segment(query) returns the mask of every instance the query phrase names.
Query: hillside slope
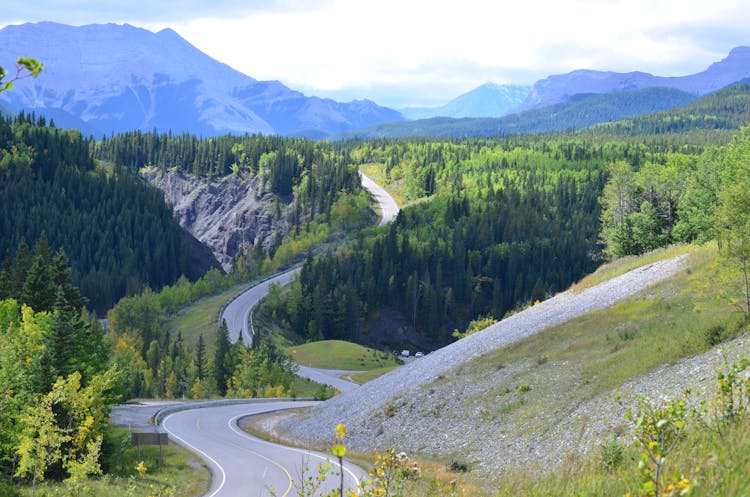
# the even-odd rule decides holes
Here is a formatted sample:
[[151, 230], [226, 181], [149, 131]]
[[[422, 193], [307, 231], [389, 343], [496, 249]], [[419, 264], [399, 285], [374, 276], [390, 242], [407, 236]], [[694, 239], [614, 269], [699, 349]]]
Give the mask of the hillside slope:
[[[677, 249], [628, 262], [638, 268], [593, 287], [572, 290], [517, 314], [489, 328], [364, 385], [360, 390], [331, 400], [305, 416], [280, 422], [281, 429], [323, 444], [338, 420], [348, 427], [347, 445], [356, 451], [391, 448], [433, 460], [456, 461], [469, 467], [471, 479], [494, 491], [506, 475], [513, 473], [528, 478], [574, 470], [569, 465], [597, 461], [602, 445], [615, 438], [628, 445], [631, 439], [624, 409], [639, 394], [654, 400], [677, 395], [690, 386], [696, 404], [713, 389], [716, 371], [750, 354], [750, 338], [742, 334], [747, 327], [739, 313], [727, 312], [725, 297], [717, 296], [737, 275], [725, 269], [711, 247]], [[708, 333], [719, 329], [720, 340]], [[652, 258], [671, 257], [655, 264]], [[624, 400], [624, 406], [614, 399], [617, 394]]]
[[[571, 291], [565, 292], [499, 322], [482, 331], [451, 344], [407, 365], [362, 386], [359, 390], [336, 397], [313, 411], [303, 420], [295, 420], [285, 426], [293, 435], [306, 439], [325, 440], [338, 422], [346, 423], [353, 435], [350, 443], [355, 449], [366, 450], [373, 446], [381, 446], [395, 443], [413, 445], [404, 430], [416, 429], [414, 424], [391, 423], [388, 413], [393, 405], [404, 406], [415, 392], [434, 382], [444, 380], [447, 373], [468, 364], [482, 356], [502, 347], [591, 311], [606, 308], [621, 300], [637, 293], [649, 286], [670, 277], [684, 269], [684, 256], [680, 256], [637, 269], [579, 293]], [[453, 395], [451, 399], [437, 398], [430, 403], [432, 408], [441, 409], [438, 404], [461, 402], [462, 394]], [[507, 376], [511, 371], [498, 371], [499, 376]], [[436, 442], [435, 449], [441, 449], [442, 443]], [[442, 436], [436, 432], [435, 441]], [[467, 384], [461, 389], [473, 388]]]

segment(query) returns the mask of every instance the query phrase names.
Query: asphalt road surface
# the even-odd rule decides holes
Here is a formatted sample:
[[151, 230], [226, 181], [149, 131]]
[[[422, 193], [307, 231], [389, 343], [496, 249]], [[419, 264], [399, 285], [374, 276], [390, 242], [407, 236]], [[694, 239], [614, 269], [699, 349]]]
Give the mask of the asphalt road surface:
[[392, 222], [396, 218], [400, 210], [394, 199], [379, 185], [366, 175], [360, 172], [363, 187], [370, 192], [375, 201], [377, 201], [380, 207], [381, 213], [381, 219], [379, 223], [379, 227]]
[[343, 393], [359, 388], [359, 384], [343, 379], [342, 375], [358, 372], [356, 371], [335, 370], [314, 368], [298, 365], [298, 376], [309, 379], [318, 383], [331, 386]]
[[[205, 497], [264, 497], [268, 496], [289, 497], [297, 495], [293, 485], [301, 480], [302, 475], [313, 476], [317, 474], [318, 464], [329, 459], [336, 475], [329, 477], [325, 489], [339, 488], [339, 468], [335, 457], [319, 453], [279, 445], [264, 441], [250, 435], [239, 428], [238, 421], [245, 416], [289, 408], [311, 406], [316, 402], [271, 401], [262, 403], [211, 407], [182, 411], [168, 415], [162, 425], [172, 439], [196, 453], [206, 462], [212, 472], [212, 484]], [[345, 489], [354, 489], [366, 475], [365, 471], [344, 460]]]
[[296, 267], [250, 288], [238, 296], [226, 306], [221, 316], [226, 323], [229, 331], [229, 336], [232, 343], [236, 342], [241, 334], [244, 343], [249, 347], [252, 343], [252, 333], [250, 329], [249, 318], [250, 310], [263, 298], [267, 295], [272, 284], [278, 284], [283, 286], [291, 282], [296, 274], [299, 272], [299, 268]]

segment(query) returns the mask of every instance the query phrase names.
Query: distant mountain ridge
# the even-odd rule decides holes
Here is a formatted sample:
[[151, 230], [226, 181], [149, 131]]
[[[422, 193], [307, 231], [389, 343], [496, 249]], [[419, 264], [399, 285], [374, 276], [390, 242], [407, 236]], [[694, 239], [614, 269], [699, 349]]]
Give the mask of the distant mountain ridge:
[[701, 96], [716, 91], [738, 81], [750, 77], [750, 47], [736, 47], [721, 61], [711, 64], [706, 70], [696, 74], [677, 77], [661, 77], [643, 72], [618, 73], [587, 70], [578, 70], [563, 74], [550, 76], [535, 83], [526, 99], [521, 105], [521, 109], [530, 109], [543, 107], [563, 102], [578, 94], [597, 93], [609, 93], [659, 87], [675, 89]]
[[561, 132], [583, 129], [601, 123], [623, 119], [688, 105], [698, 97], [690, 93], [674, 89], [664, 88], [646, 88], [637, 90], [603, 94], [579, 94], [562, 103], [509, 115], [499, 118], [436, 118], [388, 123], [381, 123], [358, 130], [341, 133], [337, 138], [359, 137], [363, 139], [374, 138], [421, 136], [442, 137], [458, 137]]
[[469, 118], [478, 117], [502, 117], [514, 111], [524, 102], [531, 90], [531, 86], [509, 85], [503, 85], [489, 82], [459, 96], [442, 106], [436, 107], [418, 107], [399, 109], [406, 119], [422, 119], [436, 117]]
[[155, 33], [128, 25], [104, 24], [76, 27], [48, 22], [8, 26], [0, 31], [0, 66], [13, 68], [16, 57], [32, 55], [46, 65], [41, 77], [0, 95], [0, 105], [12, 110], [32, 110], [53, 117], [58, 125], [81, 128], [86, 132], [107, 134], [134, 129], [187, 132], [209, 136], [225, 133], [304, 134], [329, 134], [381, 122], [402, 120], [400, 113], [365, 100], [342, 103], [316, 97], [307, 97], [277, 81], [259, 81], [213, 59], [190, 44], [170, 28]]

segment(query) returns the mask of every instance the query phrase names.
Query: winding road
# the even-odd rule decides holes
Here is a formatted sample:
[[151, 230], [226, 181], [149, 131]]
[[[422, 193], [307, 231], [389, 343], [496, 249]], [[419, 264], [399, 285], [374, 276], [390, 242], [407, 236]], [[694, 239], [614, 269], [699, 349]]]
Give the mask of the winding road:
[[[259, 497], [271, 496], [288, 497], [296, 494], [293, 485], [301, 481], [303, 475], [315, 475], [319, 463], [331, 460], [332, 470], [337, 475], [329, 477], [325, 488], [331, 491], [339, 485], [339, 468], [335, 458], [316, 452], [283, 446], [259, 439], [243, 431], [239, 426], [239, 421], [246, 416], [284, 409], [313, 406], [316, 402], [270, 401], [249, 404], [229, 405], [191, 409], [170, 414], [166, 417], [162, 425], [171, 438], [196, 453], [207, 463], [213, 476], [211, 486], [205, 497], [236, 497], [240, 496]], [[346, 489], [354, 489], [366, 474], [363, 470], [344, 461], [344, 483]]]
[[[241, 419], [248, 416], [285, 409], [313, 406], [317, 402], [268, 401], [194, 408], [188, 406], [183, 410], [166, 415], [161, 426], [173, 440], [195, 452], [207, 463], [213, 476], [211, 486], [205, 497], [269, 496], [286, 497], [297, 494], [293, 482], [299, 482], [304, 474], [315, 475], [319, 463], [328, 460], [328, 456], [316, 452], [287, 447], [261, 440], [243, 431], [239, 425]], [[300, 269], [296, 267], [266, 280], [246, 290], [225, 307], [219, 319], [226, 321], [232, 343], [241, 338], [249, 346], [252, 342], [251, 310], [267, 294], [272, 284], [285, 285], [292, 281]], [[162, 404], [144, 404], [118, 407], [113, 414], [114, 423], [148, 431], [155, 429], [147, 423]], [[384, 225], [395, 219], [400, 210], [392, 197], [367, 176], [361, 174], [363, 187], [368, 190], [380, 206], [381, 218], [379, 225]], [[322, 383], [330, 384], [342, 392], [356, 389], [357, 385], [340, 378], [342, 371], [322, 370], [300, 366], [300, 374]], [[345, 488], [355, 488], [367, 473], [352, 464], [344, 464]], [[338, 486], [338, 476], [328, 479], [326, 489], [331, 490]], [[333, 471], [340, 475], [338, 467], [334, 464]]]
[[[226, 321], [229, 332], [230, 341], [234, 343], [242, 335], [243, 342], [248, 345], [252, 345], [251, 311], [255, 305], [267, 295], [271, 284], [278, 284], [283, 286], [291, 282], [299, 271], [298, 266], [285, 272], [281, 273], [250, 288], [238, 296], [227, 305], [221, 314], [221, 320]], [[380, 227], [391, 222], [398, 216], [399, 208], [394, 199], [381, 187], [370, 178], [362, 173], [360, 173], [363, 188], [369, 191], [374, 200], [378, 203], [381, 212]]]

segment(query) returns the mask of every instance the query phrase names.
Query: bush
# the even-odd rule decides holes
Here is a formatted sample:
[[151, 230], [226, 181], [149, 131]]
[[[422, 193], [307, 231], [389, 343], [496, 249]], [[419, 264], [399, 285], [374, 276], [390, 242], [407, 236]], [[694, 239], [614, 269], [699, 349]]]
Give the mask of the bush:
[[469, 468], [466, 462], [455, 460], [453, 460], [449, 463], [448, 468], [451, 472], [458, 473], [464, 473], [468, 472]]
[[613, 438], [609, 441], [601, 446], [601, 458], [603, 467], [607, 470], [611, 470], [617, 467], [622, 461], [624, 457], [624, 450], [623, 445], [615, 438]]
[[714, 325], [705, 330], [704, 335], [706, 343], [710, 346], [714, 346], [722, 342], [722, 338], [724, 333], [724, 326], [720, 325]]
[[13, 486], [9, 483], [0, 481], [0, 497], [21, 497], [21, 494], [17, 487]]

